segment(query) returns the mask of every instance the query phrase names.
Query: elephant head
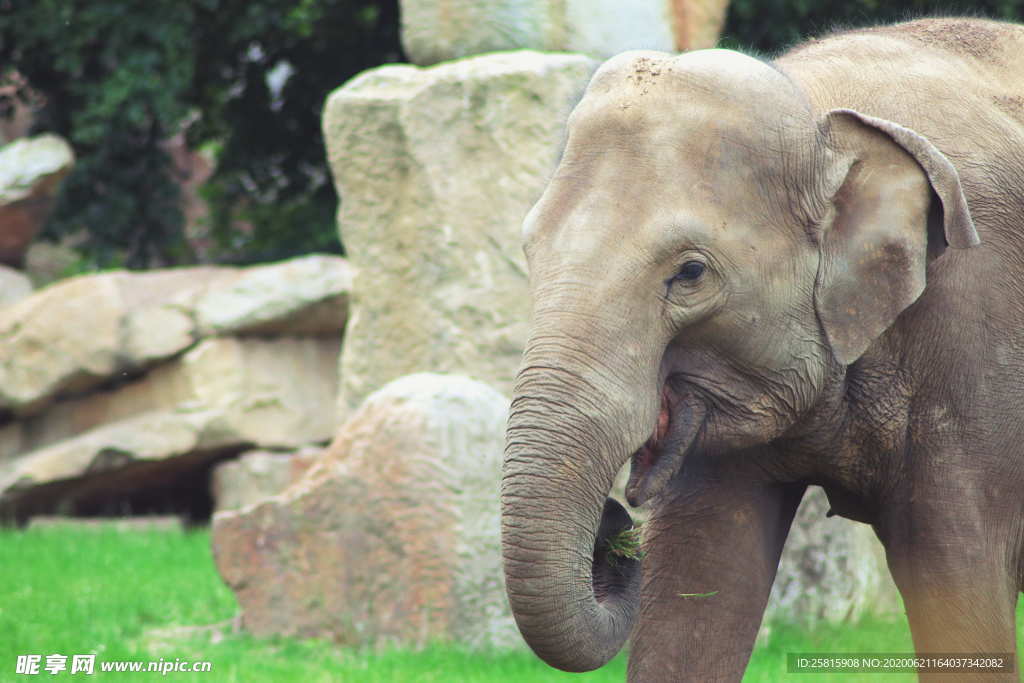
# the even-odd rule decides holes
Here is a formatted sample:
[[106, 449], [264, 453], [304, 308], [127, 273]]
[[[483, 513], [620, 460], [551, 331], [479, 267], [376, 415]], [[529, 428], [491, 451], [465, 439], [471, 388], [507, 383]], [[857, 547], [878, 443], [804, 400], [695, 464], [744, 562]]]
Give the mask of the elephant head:
[[632, 629], [637, 603], [639, 562], [606, 567], [602, 540], [631, 522], [622, 507], [606, 499], [618, 469], [632, 459], [627, 495], [633, 505], [652, 499], [672, 481], [689, 453], [715, 454], [772, 442], [785, 434], [923, 291], [927, 265], [948, 246], [965, 247], [978, 242], [954, 167], [929, 141], [908, 129], [848, 109], [816, 113], [802, 89], [775, 66], [728, 50], [707, 50], [675, 56], [636, 51], [611, 59], [597, 72], [570, 118], [565, 152], [543, 196], [525, 219], [523, 230], [534, 306], [533, 327], [514, 390], [502, 484], [502, 528], [507, 592], [521, 632], [536, 653], [555, 667], [578, 671], [600, 667], [619, 650]]

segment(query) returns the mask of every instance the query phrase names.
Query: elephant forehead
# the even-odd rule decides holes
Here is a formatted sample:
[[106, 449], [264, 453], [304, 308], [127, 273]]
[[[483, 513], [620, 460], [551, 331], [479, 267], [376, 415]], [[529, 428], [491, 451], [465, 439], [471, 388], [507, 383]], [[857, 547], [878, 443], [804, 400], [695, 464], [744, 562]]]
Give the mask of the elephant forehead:
[[732, 105], [717, 97], [690, 93], [688, 97], [665, 96], [632, 98], [612, 94], [583, 101], [570, 119], [568, 140], [562, 163], [578, 174], [589, 166], [617, 169], [613, 172], [620, 175], [653, 174], [665, 184], [678, 185], [673, 180], [700, 184], [706, 200], [716, 201], [715, 188], [721, 187], [731, 194], [744, 184], [770, 185], [816, 142], [816, 128], [809, 116], [784, 116], [777, 110], [762, 113], [748, 101], [744, 106]]
[[602, 127], [581, 127], [572, 131], [564, 158], [543, 200], [528, 222], [527, 231], [573, 225], [590, 231], [604, 225], [623, 231], [653, 230], [652, 239], [668, 239], [665, 227], [676, 225], [692, 234], [692, 241], [705, 241], [719, 234], [723, 226], [738, 226], [754, 221], [773, 225], [784, 222], [785, 203], [778, 200], [787, 163], [778, 152], [779, 140], [768, 140], [759, 132], [744, 131], [715, 119], [706, 112], [697, 111], [685, 122], [619, 133]]
[[583, 111], [591, 107], [604, 110], [605, 115], [617, 115], [623, 123], [636, 122], [646, 123], [646, 118], [672, 118], [684, 107], [700, 104], [716, 107], [724, 115], [746, 117], [748, 124], [771, 125], [772, 120], [796, 118], [809, 119], [811, 105], [798, 86], [772, 64], [731, 50], [712, 49], [695, 51], [676, 55], [647, 51], [625, 52], [605, 62], [594, 75], [581, 103]]
[[670, 108], [649, 106], [625, 109], [615, 102], [605, 99], [574, 115], [559, 172], [589, 176], [592, 182], [606, 181], [627, 190], [623, 183], [633, 182], [648, 188], [678, 187], [680, 183], [702, 183], [710, 185], [756, 178], [757, 174], [776, 174], [784, 170], [787, 141], [785, 131], [760, 125], [743, 111], [720, 107], [715, 104], [696, 100]]
[[[674, 57], [646, 52], [629, 54], [614, 59], [601, 70], [570, 119], [568, 142], [559, 167], [542, 200], [523, 224], [527, 242], [541, 234], [551, 235], [560, 252], [579, 256], [601, 250], [608, 240], [631, 239], [622, 249], [635, 248], [656, 259], [687, 244], [740, 243], [763, 240], [769, 231], [788, 229], [790, 222], [783, 197], [787, 174], [799, 161], [797, 151], [815, 143], [813, 120], [796, 97], [785, 106], [759, 107], [757, 94], [765, 89], [765, 82], [788, 84], [788, 79], [769, 66], [737, 53], [715, 50]], [[753, 95], [744, 99], [738, 95], [744, 87]], [[776, 100], [782, 96], [775, 92], [767, 99]]]

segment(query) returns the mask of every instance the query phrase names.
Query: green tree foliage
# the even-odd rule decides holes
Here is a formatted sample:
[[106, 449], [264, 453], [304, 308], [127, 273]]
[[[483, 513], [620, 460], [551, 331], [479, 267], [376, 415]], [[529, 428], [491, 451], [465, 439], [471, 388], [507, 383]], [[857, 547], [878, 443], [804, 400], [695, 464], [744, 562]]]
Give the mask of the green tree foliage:
[[84, 235], [87, 254], [95, 265], [153, 266], [187, 262], [193, 258], [185, 241], [177, 185], [164, 143], [188, 122], [187, 137], [194, 146], [207, 144], [216, 150], [217, 170], [205, 189], [212, 211], [213, 253], [222, 260], [243, 262], [339, 248], [332, 223], [337, 200], [328, 177], [319, 125], [322, 102], [331, 89], [365, 68], [400, 58], [396, 0], [0, 0], [0, 66], [18, 71], [45, 99], [36, 128], [55, 131], [69, 138], [79, 159], [47, 229], [49, 236]]
[[[164, 143], [186, 124], [189, 143], [215, 151], [216, 172], [203, 190], [211, 208], [212, 257], [222, 261], [246, 262], [284, 257], [312, 250], [339, 250], [332, 219], [337, 202], [329, 180], [318, 121], [326, 94], [360, 70], [400, 58], [397, 0], [0, 0], [0, 81], [10, 68], [24, 76], [44, 98], [36, 129], [57, 131], [70, 139], [79, 159], [46, 232], [50, 236], [81, 235], [91, 264], [141, 267], [182, 263], [195, 259], [184, 236], [178, 189]], [[804, 38], [841, 28], [936, 14], [970, 14], [1020, 20], [1024, 15], [1024, 0], [732, 0], [723, 43], [771, 54]]]
[[183, 94], [194, 76], [188, 22], [180, 21], [181, 9], [174, 1], [98, 2], [62, 0], [10, 0], [0, 3], [0, 65], [17, 68], [46, 99], [37, 127], [58, 132], [70, 138], [78, 156], [77, 166], [65, 184], [62, 198], [51, 221], [51, 231], [64, 234], [85, 231], [93, 258], [110, 264], [125, 258], [133, 265], [172, 262], [180, 258], [182, 218], [167, 156], [160, 146], [188, 111]]
[[[214, 237], [225, 249], [244, 251], [247, 260], [280, 258], [312, 250], [339, 250], [334, 218], [338, 201], [329, 178], [320, 126], [323, 103], [328, 93], [363, 69], [403, 59], [399, 42], [398, 0], [192, 0], [197, 7], [195, 27], [197, 68], [193, 85], [194, 103], [204, 114], [188, 132], [193, 143], [214, 140], [220, 145], [217, 170], [206, 191], [213, 209]], [[252, 231], [238, 231], [238, 224], [251, 224]]]
[[757, 51], [773, 55], [805, 38], [823, 35], [837, 30], [883, 23], [888, 23], [928, 16], [976, 16], [1019, 21], [1024, 17], [1024, 0], [731, 0], [722, 43], [728, 46]]

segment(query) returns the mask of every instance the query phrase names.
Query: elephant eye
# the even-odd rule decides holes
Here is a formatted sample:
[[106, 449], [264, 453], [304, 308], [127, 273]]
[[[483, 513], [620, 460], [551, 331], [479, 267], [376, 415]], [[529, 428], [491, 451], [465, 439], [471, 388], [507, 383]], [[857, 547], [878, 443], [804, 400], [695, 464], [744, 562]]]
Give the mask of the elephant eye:
[[694, 281], [700, 278], [705, 271], [705, 264], [699, 261], [688, 261], [682, 265], [674, 278], [675, 280]]

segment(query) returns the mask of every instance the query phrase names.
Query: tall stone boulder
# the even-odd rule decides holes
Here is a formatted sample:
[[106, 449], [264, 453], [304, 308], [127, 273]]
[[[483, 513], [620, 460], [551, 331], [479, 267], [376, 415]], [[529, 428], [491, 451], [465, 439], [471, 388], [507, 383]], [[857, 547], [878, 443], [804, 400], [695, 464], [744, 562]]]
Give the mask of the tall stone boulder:
[[362, 73], [330, 96], [325, 107], [324, 133], [335, 182], [342, 201], [338, 223], [349, 259], [356, 269], [341, 367], [340, 413], [348, 416], [369, 394], [395, 378], [418, 371], [454, 372], [473, 376], [508, 394], [525, 342], [530, 311], [525, 265], [520, 246], [520, 224], [531, 206], [539, 197], [558, 159], [566, 118], [597, 64], [582, 56], [521, 52], [492, 54], [425, 69], [412, 66], [387, 66]]
[[61, 181], [74, 165], [74, 152], [63, 138], [49, 133], [32, 138], [19, 139], [0, 148], [0, 263], [20, 267], [27, 249], [46, 221], [54, 204]]
[[217, 567], [241, 604], [243, 627], [255, 634], [329, 638], [347, 645], [398, 643], [414, 646], [443, 639], [480, 647], [519, 647], [522, 643], [506, 605], [500, 554], [498, 492], [508, 400], [486, 385], [464, 377], [423, 373], [397, 379], [369, 397], [338, 433], [324, 458], [301, 480], [283, 494], [250, 507], [214, 514], [213, 547]]
[[788, 537], [765, 616], [766, 623], [776, 619], [812, 626], [819, 623], [838, 623], [854, 621], [865, 615], [890, 616], [901, 614], [902, 603], [888, 570], [882, 546], [869, 526], [838, 517], [826, 517], [830, 506], [824, 492], [818, 487], [810, 487], [801, 504]]
[[577, 52], [604, 59], [623, 51], [637, 49], [672, 51], [713, 47], [722, 28], [729, 0], [524, 0], [401, 0], [401, 37], [406, 53], [415, 64], [426, 65], [487, 52], [522, 49]]

